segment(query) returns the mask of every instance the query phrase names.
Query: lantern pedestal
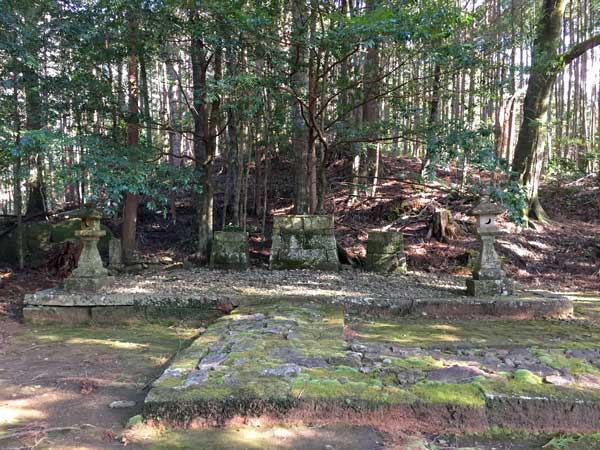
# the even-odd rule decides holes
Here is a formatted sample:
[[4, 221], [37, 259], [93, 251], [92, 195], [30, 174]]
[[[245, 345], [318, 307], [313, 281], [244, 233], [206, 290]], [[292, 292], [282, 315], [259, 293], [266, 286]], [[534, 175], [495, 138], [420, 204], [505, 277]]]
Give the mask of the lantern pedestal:
[[467, 295], [477, 297], [504, 295], [514, 295], [514, 285], [513, 281], [507, 278], [502, 279], [490, 279], [482, 280], [470, 279], [466, 281], [467, 289]]
[[81, 230], [74, 232], [81, 240], [83, 244], [83, 249], [76, 268], [65, 282], [64, 287], [66, 291], [95, 291], [109, 284], [112, 278], [108, 276], [108, 271], [103, 265], [98, 249], [98, 242], [106, 233], [100, 229], [100, 224], [101, 216], [100, 212], [94, 209], [84, 210], [81, 214]]
[[494, 248], [495, 237], [500, 233], [497, 228], [496, 221], [496, 216], [504, 211], [501, 208], [486, 199], [472, 210], [471, 214], [477, 218], [478, 231], [480, 236], [481, 248], [477, 262], [472, 274], [472, 279], [467, 280], [467, 294], [471, 296], [483, 296], [512, 295], [514, 292], [514, 284], [511, 280], [507, 278], [505, 273], [502, 269], [500, 259]]

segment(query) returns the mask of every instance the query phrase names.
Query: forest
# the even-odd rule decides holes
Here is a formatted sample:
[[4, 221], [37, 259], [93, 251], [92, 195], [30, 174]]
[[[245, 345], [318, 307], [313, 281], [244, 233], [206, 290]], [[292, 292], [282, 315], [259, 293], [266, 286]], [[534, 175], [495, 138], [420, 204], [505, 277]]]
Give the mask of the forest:
[[274, 210], [289, 207], [298, 213], [332, 213], [330, 194], [344, 195], [347, 206], [378, 196], [379, 187], [400, 177], [388, 158], [418, 158], [406, 181], [426, 184], [435, 180], [438, 168], [453, 168], [456, 174], [451, 187], [458, 194], [483, 190], [505, 205], [516, 223], [547, 220], [537, 192], [543, 180], [560, 178], [573, 180], [598, 174], [600, 146], [600, 65], [599, 4], [595, 0], [454, 2], [437, 0], [408, 2], [348, 1], [197, 2], [185, 1], [2, 1], [1, 35], [0, 209], [19, 223], [85, 204], [97, 204], [120, 221], [124, 256], [132, 258], [137, 248], [136, 219], [141, 210], [157, 213], [173, 224], [178, 221], [178, 207], [187, 206], [194, 218], [185, 231], [189, 250], [206, 261], [212, 232], [229, 227], [245, 229], [250, 222], [262, 233]]
[[130, 448], [138, 450], [590, 450], [600, 448], [600, 0], [0, 0], [0, 448], [26, 450]]

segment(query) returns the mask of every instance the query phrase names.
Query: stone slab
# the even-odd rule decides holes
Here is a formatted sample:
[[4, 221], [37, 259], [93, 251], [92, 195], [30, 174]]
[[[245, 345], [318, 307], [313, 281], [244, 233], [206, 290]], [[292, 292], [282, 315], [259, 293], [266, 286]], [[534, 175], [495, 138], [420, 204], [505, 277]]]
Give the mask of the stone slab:
[[172, 306], [91, 306], [84, 307], [80, 306], [28, 306], [23, 309], [24, 321], [28, 323], [50, 323], [77, 324], [86, 323], [91, 321], [99, 323], [128, 323], [138, 321], [174, 320], [195, 321], [213, 321], [223, 315], [223, 311], [217, 308], [195, 308]]
[[482, 317], [517, 320], [548, 319], [565, 319], [573, 317], [574, 310], [572, 301], [566, 297], [530, 294], [526, 296], [502, 296], [479, 298], [470, 297], [448, 298], [403, 300], [394, 302], [383, 302], [379, 301], [361, 304], [350, 302], [345, 303], [346, 310], [355, 313], [362, 312], [376, 315], [410, 317], [424, 317], [454, 319]]
[[[560, 319], [573, 317], [573, 304], [568, 298], [541, 292], [531, 292], [518, 296], [475, 297], [453, 296], [434, 298], [402, 298], [369, 296], [369, 291], [361, 291], [363, 295], [355, 297], [333, 296], [327, 295], [329, 290], [322, 293], [307, 294], [284, 298], [299, 300], [310, 298], [320, 302], [343, 305], [348, 311], [361, 311], [375, 315], [404, 317], [409, 316], [420, 317], [424, 316], [446, 318], [483, 317], [510, 319]], [[160, 292], [123, 292], [118, 290], [94, 293], [72, 293], [59, 289], [50, 289], [25, 295], [25, 304], [33, 306], [90, 307], [153, 307], [156, 312], [162, 307], [180, 311], [179, 315], [184, 318], [186, 309], [191, 309], [190, 313], [193, 317], [202, 310], [223, 310], [223, 301], [227, 304], [224, 309], [230, 310], [238, 305], [269, 300], [285, 300], [281, 295], [259, 295], [251, 293], [229, 293], [225, 295], [214, 295], [207, 293], [182, 292], [172, 294]]]
[[[192, 422], [213, 425], [226, 425], [229, 420], [263, 416], [283, 422], [300, 418], [314, 421], [356, 420], [360, 423], [387, 420], [402, 420], [421, 430], [487, 430], [491, 426], [544, 431], [591, 431], [600, 418], [600, 393], [591, 394], [540, 383], [517, 385], [524, 392], [545, 392], [546, 396], [523, 395], [501, 400], [493, 391], [515, 381], [517, 370], [513, 365], [509, 376], [489, 372], [479, 367], [475, 354], [457, 349], [453, 352], [397, 346], [385, 341], [385, 330], [379, 338], [369, 333], [364, 343], [344, 338], [344, 318], [340, 307], [305, 301], [297, 303], [275, 302], [243, 306], [209, 326], [207, 331], [176, 357], [171, 364], [153, 384], [144, 404], [144, 415], [149, 418], [159, 417], [166, 422], [186, 426]], [[519, 349], [525, 361], [530, 351], [520, 348], [505, 351], [506, 365], [509, 357], [516, 361]]]
[[81, 306], [174, 306], [188, 308], [214, 307], [227, 300], [236, 303], [238, 298], [217, 297], [191, 293], [177, 293], [173, 294], [158, 292], [122, 292], [118, 290], [112, 291], [108, 290], [103, 292], [69, 292], [59, 288], [52, 288], [25, 295], [25, 304], [33, 306], [67, 306], [72, 307]]
[[60, 307], [44, 306], [40, 307], [34, 306], [28, 306], [23, 309], [24, 321], [30, 323], [53, 323], [78, 324], [88, 322], [92, 320], [91, 312], [91, 308], [87, 307]]

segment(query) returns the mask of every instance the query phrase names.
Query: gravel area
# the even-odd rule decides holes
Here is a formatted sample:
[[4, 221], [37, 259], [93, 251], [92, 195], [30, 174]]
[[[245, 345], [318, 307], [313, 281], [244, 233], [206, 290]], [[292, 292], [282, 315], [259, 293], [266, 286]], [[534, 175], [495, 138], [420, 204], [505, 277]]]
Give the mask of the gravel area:
[[123, 275], [116, 278], [114, 283], [105, 289], [105, 293], [142, 294], [158, 294], [167, 296], [196, 296], [219, 299], [244, 296], [262, 298], [324, 298], [339, 302], [368, 301], [383, 299], [396, 299], [400, 300], [456, 297], [464, 295], [464, 280], [453, 277], [435, 277], [430, 274], [412, 273], [408, 275], [393, 275], [388, 276], [365, 272], [349, 270], [336, 273], [304, 270], [274, 271], [255, 269], [237, 272], [199, 268], [168, 270], [146, 271], [137, 275]]

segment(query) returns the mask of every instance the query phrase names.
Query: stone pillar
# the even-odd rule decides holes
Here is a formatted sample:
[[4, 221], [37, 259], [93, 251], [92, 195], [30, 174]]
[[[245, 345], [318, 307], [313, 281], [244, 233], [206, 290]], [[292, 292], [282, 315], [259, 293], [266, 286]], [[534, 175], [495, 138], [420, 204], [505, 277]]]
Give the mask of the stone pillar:
[[120, 239], [114, 238], [109, 240], [109, 258], [108, 269], [111, 270], [118, 271], [123, 269], [122, 247]]
[[210, 267], [224, 269], [243, 270], [249, 268], [249, 254], [248, 233], [244, 232], [234, 232], [216, 231], [213, 236], [210, 259]]
[[273, 217], [273, 226], [272, 245], [270, 259], [270, 269], [294, 269], [339, 270], [339, 261], [337, 251], [337, 246], [334, 233], [334, 216], [310, 215], [282, 215]]
[[99, 211], [92, 209], [88, 209], [81, 212], [81, 229], [74, 233], [81, 239], [83, 245], [83, 249], [76, 268], [65, 282], [65, 290], [72, 291], [91, 291], [96, 290], [106, 285], [110, 280], [107, 269], [103, 267], [102, 261], [98, 249], [98, 241], [107, 233], [100, 229], [100, 221], [102, 217]]
[[512, 280], [508, 279], [502, 269], [500, 259], [494, 248], [494, 244], [496, 235], [500, 234], [496, 224], [496, 216], [504, 211], [503, 209], [487, 200], [484, 200], [471, 211], [471, 215], [476, 217], [478, 230], [481, 244], [481, 249], [474, 269], [472, 273], [472, 279], [467, 280], [467, 294], [473, 296], [510, 295], [514, 293], [514, 285]]
[[407, 273], [406, 259], [404, 251], [403, 233], [399, 232], [393, 232], [371, 231], [369, 234], [367, 244], [367, 269], [374, 272], [393, 273]]

